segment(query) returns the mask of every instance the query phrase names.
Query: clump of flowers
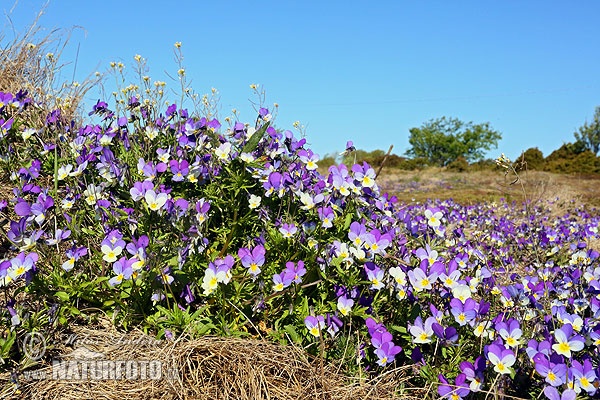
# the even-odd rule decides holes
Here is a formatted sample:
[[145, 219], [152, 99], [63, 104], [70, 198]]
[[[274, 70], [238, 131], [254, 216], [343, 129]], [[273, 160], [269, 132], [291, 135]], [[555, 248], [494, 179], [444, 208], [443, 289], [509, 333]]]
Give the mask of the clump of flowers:
[[[92, 108], [89, 124], [65, 123], [57, 110], [46, 116], [44, 126], [24, 126], [19, 114], [27, 105], [26, 94], [0, 93], [0, 155], [2, 170], [12, 187], [0, 201], [1, 214], [8, 221], [0, 264], [0, 283], [5, 294], [4, 323], [10, 334], [4, 341], [9, 350], [18, 336], [35, 329], [61, 327], [99, 309], [123, 327], [140, 326], [160, 336], [218, 333], [257, 337], [267, 332], [272, 340], [293, 341], [330, 360], [353, 352], [354, 365], [374, 374], [406, 363], [415, 366], [414, 384], [437, 382], [440, 397], [458, 399], [484, 390], [558, 398], [596, 394], [600, 373], [595, 362], [600, 341], [600, 277], [599, 252], [590, 245], [598, 236], [598, 211], [579, 208], [556, 219], [541, 205], [526, 204], [526, 211], [509, 203], [462, 206], [450, 200], [398, 205], [396, 198], [380, 191], [373, 168], [367, 164], [333, 165], [323, 174], [318, 167], [319, 157], [290, 130], [275, 129], [272, 111], [261, 105], [253, 125], [227, 117], [225, 126], [210, 113], [199, 114], [171, 101], [164, 107], [147, 93], [160, 97], [165, 93], [141, 92], [130, 86], [115, 109], [101, 100]], [[527, 385], [519, 385], [517, 376], [528, 376]], [[36, 301], [20, 301], [19, 292]], [[34, 321], [32, 314], [49, 316]]]

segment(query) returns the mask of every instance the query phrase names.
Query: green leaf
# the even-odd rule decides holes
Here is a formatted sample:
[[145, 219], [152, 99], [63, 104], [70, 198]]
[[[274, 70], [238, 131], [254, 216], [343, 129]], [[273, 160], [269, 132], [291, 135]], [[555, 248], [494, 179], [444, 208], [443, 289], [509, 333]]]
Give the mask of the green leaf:
[[196, 330], [197, 334], [201, 336], [206, 334], [216, 328], [216, 326], [214, 324], [210, 323], [203, 324], [201, 323], [197, 323], [196, 328]]
[[352, 222], [353, 217], [352, 214], [348, 213], [346, 216], [344, 226], [344, 231], [347, 231], [349, 228]]
[[68, 302], [70, 297], [69, 294], [63, 291], [56, 292], [56, 297], [57, 297], [63, 302]]
[[82, 226], [81, 231], [87, 235], [94, 236], [96, 236], [96, 233], [91, 229], [87, 227], [83, 227]]
[[290, 324], [288, 324], [284, 326], [285, 333], [286, 332], [287, 333], [294, 343], [301, 343], [301, 339], [296, 330], [294, 326]]
[[16, 333], [15, 331], [11, 331], [7, 337], [6, 339], [0, 339], [1, 346], [1, 352], [0, 357], [3, 359], [7, 357], [8, 357], [10, 350], [12, 347], [16, 338]]
[[79, 315], [81, 314], [80, 310], [76, 307], [69, 307], [69, 311], [71, 314], [72, 315]]
[[242, 150], [243, 153], [250, 153], [254, 151], [258, 145], [258, 144], [264, 135], [270, 123], [271, 122], [266, 122], [259, 130], [255, 132], [245, 145]]
[[[330, 263], [331, 265], [336, 267], [340, 266], [345, 257], [336, 257], [332, 259]], [[343, 274], [343, 270], [339, 270], [338, 268], [338, 273]]]

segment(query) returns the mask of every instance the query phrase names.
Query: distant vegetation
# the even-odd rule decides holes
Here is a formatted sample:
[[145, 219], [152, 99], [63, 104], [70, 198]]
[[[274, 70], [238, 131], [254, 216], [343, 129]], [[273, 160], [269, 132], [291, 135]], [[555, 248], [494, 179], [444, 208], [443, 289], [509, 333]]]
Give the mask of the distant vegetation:
[[[479, 124], [465, 123], [453, 118], [442, 117], [438, 119], [429, 121], [418, 128], [410, 129], [410, 143], [412, 147], [402, 156], [392, 153], [388, 154], [383, 150], [366, 151], [359, 149], [352, 152], [346, 152], [342, 155], [328, 154], [318, 164], [323, 168], [327, 168], [331, 165], [342, 163], [348, 165], [365, 162], [376, 168], [382, 167], [404, 170], [417, 170], [435, 166], [442, 166], [451, 171], [468, 172], [499, 169], [494, 160], [483, 158], [484, 152], [496, 147], [501, 134], [490, 127], [488, 123]], [[592, 123], [585, 122], [574, 134], [574, 141], [565, 143], [545, 157], [537, 147], [526, 149], [514, 162], [514, 166], [518, 171], [531, 170], [560, 173], [600, 174], [600, 158], [597, 154], [600, 149], [600, 107], [597, 106]]]

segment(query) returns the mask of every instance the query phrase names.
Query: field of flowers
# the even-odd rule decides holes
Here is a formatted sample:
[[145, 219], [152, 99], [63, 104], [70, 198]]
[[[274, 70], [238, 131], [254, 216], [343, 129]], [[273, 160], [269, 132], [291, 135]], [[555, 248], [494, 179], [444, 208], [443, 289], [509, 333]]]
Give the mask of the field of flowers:
[[[267, 339], [284, 343], [294, 342], [325, 362], [341, 363], [348, 374], [378, 375], [399, 365], [413, 365], [412, 386], [423, 387], [435, 382], [438, 396], [454, 399], [510, 396], [561, 399], [596, 395], [599, 383], [600, 308], [599, 211], [579, 206], [561, 216], [549, 213], [549, 204], [483, 203], [466, 207], [449, 200], [405, 205], [379, 190], [374, 169], [365, 164], [331, 166], [325, 175], [317, 171], [319, 157], [293, 131], [275, 129], [270, 110], [261, 105], [253, 124], [199, 114], [175, 103], [154, 102], [134, 85], [123, 91], [126, 100], [111, 105], [99, 100], [84, 123], [64, 119], [59, 108], [47, 114], [43, 126], [32, 123], [29, 114], [38, 107], [25, 91], [0, 94], [0, 166], [4, 176], [0, 212], [5, 225], [0, 263], [3, 312], [0, 348], [4, 371], [32, 367], [18, 345], [27, 332], [42, 331], [49, 335], [70, 324], [84, 324], [105, 313], [120, 329], [140, 328], [160, 338], [193, 337], [209, 334]], [[510, 162], [501, 156], [497, 161], [510, 171]]]

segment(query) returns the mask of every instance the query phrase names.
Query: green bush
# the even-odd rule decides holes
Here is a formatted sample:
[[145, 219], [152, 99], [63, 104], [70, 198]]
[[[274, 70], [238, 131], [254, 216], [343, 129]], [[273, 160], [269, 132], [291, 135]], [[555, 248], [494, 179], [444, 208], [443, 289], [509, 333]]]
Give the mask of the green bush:
[[496, 172], [502, 170], [502, 168], [498, 166], [494, 160], [490, 159], [484, 159], [470, 164], [470, 171], [476, 172], [483, 171], [494, 171]]
[[416, 170], [421, 170], [426, 168], [430, 166], [430, 165], [427, 159], [420, 157], [416, 157], [418, 158], [411, 158], [405, 159], [398, 164], [398, 168], [403, 170], [407, 170], [411, 171]]
[[592, 152], [585, 149], [585, 145], [579, 141], [574, 143], [566, 143], [546, 157], [544, 170], [556, 173], [600, 173], [600, 159]]
[[545, 161], [542, 152], [536, 147], [534, 148], [530, 148], [525, 151], [521, 155], [513, 164], [514, 168], [518, 171], [529, 170], [543, 170], [545, 165]]
[[452, 162], [447, 166], [447, 170], [455, 172], [464, 172], [468, 170], [469, 168], [469, 164], [465, 158], [461, 156], [460, 155], [457, 159]]

